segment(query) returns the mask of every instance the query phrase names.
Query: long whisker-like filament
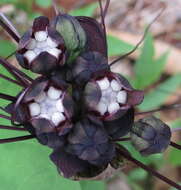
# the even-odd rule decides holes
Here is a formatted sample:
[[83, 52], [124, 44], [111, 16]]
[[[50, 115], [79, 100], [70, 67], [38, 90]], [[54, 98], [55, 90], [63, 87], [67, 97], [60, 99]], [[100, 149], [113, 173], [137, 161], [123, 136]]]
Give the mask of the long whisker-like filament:
[[0, 125], [0, 129], [10, 130], [19, 131], [28, 131], [24, 128], [16, 127], [12, 126], [2, 125]]
[[[102, 26], [104, 33], [104, 37], [106, 46], [106, 50], [107, 50], [107, 46], [106, 33], [105, 19], [105, 17], [104, 12], [102, 4], [102, 0], [99, 0], [99, 4], [101, 13], [101, 20]], [[106, 5], [109, 6], [109, 5], [110, 4]], [[106, 2], [106, 4], [107, 4], [107, 3]]]
[[171, 146], [179, 150], [181, 150], [181, 145], [175, 143], [171, 141], [170, 143], [170, 147]]
[[154, 109], [149, 111], [139, 112], [135, 113], [135, 115], [140, 115], [149, 114], [161, 111], [165, 110], [176, 109], [180, 109], [181, 108], [181, 104], [170, 104], [172, 105], [167, 105], [160, 108]]
[[0, 93], [0, 99], [2, 99], [14, 102], [15, 100], [16, 102], [16, 97], [11, 96], [6, 94]]
[[56, 15], [58, 15], [60, 12], [58, 9], [56, 0], [53, 0], [52, 3], [52, 5], [54, 9]]
[[176, 188], [177, 189], [181, 190], [181, 186], [173, 181], [162, 175], [156, 171], [152, 169], [153, 168], [147, 166], [141, 162], [137, 160], [127, 153], [126, 152], [119, 149], [120, 154], [126, 158], [128, 160], [132, 162], [138, 166], [142, 168], [154, 176], [158, 178], [171, 186]]
[[132, 139], [130, 137], [126, 137], [124, 138], [120, 138], [112, 140], [113, 142], [124, 141], [130, 141]]
[[12, 38], [18, 43], [20, 39], [20, 35], [19, 34], [13, 25], [4, 14], [0, 12], [0, 24]]
[[17, 68], [10, 64], [5, 60], [1, 58], [0, 59], [0, 64], [2, 64], [15, 78], [25, 87], [27, 87], [29, 84], [28, 80], [29, 81], [31, 81], [32, 83], [33, 79], [32, 79], [24, 73], [17, 69]]
[[0, 74], [0, 78], [2, 78], [8, 81], [18, 85], [22, 87], [24, 86], [19, 82], [8, 77], [2, 74]]
[[165, 6], [160, 12], [153, 20], [146, 28], [143, 35], [141, 39], [131, 51], [119, 57], [110, 63], [110, 68], [112, 66], [119, 61], [123, 59], [134, 52], [136, 49], [137, 51], [137, 48], [141, 45], [145, 38], [149, 30], [154, 22], [158, 19], [165, 9]]
[[27, 140], [35, 138], [35, 136], [33, 135], [25, 135], [27, 136], [22, 136], [11, 138], [4, 139], [0, 139], [0, 144], [11, 143], [21, 141]]
[[11, 57], [17, 52], [15, 51], [13, 52], [6, 57], [5, 60], [7, 60]]
[[7, 120], [11, 120], [11, 117], [1, 114], [0, 113], [0, 118], [7, 119]]

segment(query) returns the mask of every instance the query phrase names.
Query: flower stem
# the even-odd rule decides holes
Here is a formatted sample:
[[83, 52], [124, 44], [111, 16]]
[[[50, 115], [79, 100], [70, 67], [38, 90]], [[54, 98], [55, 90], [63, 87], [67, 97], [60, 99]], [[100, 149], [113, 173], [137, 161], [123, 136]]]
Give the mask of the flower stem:
[[21, 141], [27, 140], [35, 138], [35, 136], [33, 135], [25, 135], [27, 136], [22, 136], [11, 138], [4, 139], [0, 139], [0, 144], [11, 143]]
[[29, 81], [32, 82], [33, 80], [33, 79], [29, 77], [29, 76], [22, 72], [18, 69], [5, 60], [1, 58], [0, 57], [0, 62], [13, 76], [25, 87], [27, 87], [29, 85]]
[[24, 128], [16, 127], [12, 126], [0, 125], [0, 129], [10, 130], [21, 131], [28, 131]]
[[142, 163], [123, 151], [119, 149], [119, 151], [122, 155], [123, 156], [128, 160], [134, 163], [143, 169], [150, 173], [154, 176], [160, 179], [166, 183], [179, 190], [181, 190], [181, 186], [173, 181], [162, 175], [156, 171]]
[[0, 12], [0, 24], [7, 33], [18, 43], [20, 39], [20, 36], [15, 28], [12, 24], [6, 17], [3, 13]]
[[16, 101], [16, 98], [12, 96], [1, 93], [0, 94], [0, 99], [8, 100], [9, 101], [13, 101], [11, 102]]
[[0, 78], [2, 78], [8, 81], [18, 85], [21, 86], [23, 86], [21, 83], [8, 77], [1, 74], [0, 73]]
[[0, 114], [0, 118], [7, 119], [7, 120], [11, 120], [11, 117], [4, 115]]
[[145, 38], [149, 30], [154, 22], [158, 19], [165, 9], [165, 7], [163, 7], [160, 12], [153, 20], [146, 28], [143, 35], [141, 39], [135, 46], [132, 50], [125, 54], [119, 57], [115, 60], [110, 63], [110, 67], [112, 66], [119, 61], [123, 59], [134, 52], [136, 49], [137, 51], [137, 48], [141, 45]]
[[179, 150], [181, 150], [181, 145], [175, 143], [171, 141], [170, 143], [170, 147], [171, 146]]
[[177, 109], [181, 108], [181, 104], [170, 104], [172, 105], [167, 105], [161, 108], [159, 108], [148, 111], [142, 112], [138, 112], [134, 114], [136, 115], [141, 115], [153, 113], [165, 110], [173, 109]]
[[126, 137], [124, 138], [120, 138], [112, 140], [113, 142], [122, 141], [130, 141], [131, 138], [130, 137]]

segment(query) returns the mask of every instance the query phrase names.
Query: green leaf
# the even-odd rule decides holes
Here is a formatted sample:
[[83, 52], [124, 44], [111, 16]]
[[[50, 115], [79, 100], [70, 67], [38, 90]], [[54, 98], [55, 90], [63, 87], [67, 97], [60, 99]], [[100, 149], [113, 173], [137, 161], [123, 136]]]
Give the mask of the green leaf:
[[20, 0], [1, 0], [0, 3], [0, 5], [3, 4], [11, 3], [14, 4], [18, 2]]
[[[138, 106], [140, 110], [146, 110], [153, 109], [157, 108], [162, 105], [169, 96], [171, 93], [175, 92], [177, 88], [181, 86], [181, 74], [177, 74], [177, 75], [171, 77], [164, 82], [159, 85], [153, 90], [146, 95], [142, 104]], [[166, 92], [164, 91], [168, 91], [168, 93]]]
[[144, 170], [140, 168], [137, 168], [133, 170], [129, 173], [129, 179], [134, 181], [137, 180], [144, 180], [146, 177], [147, 176], [147, 172]]
[[[173, 165], [174, 166], [181, 166], [181, 158], [180, 160], [181, 156], [181, 151], [180, 151], [177, 149], [172, 147], [171, 151], [169, 153], [169, 163]], [[181, 141], [179, 142], [176, 143], [181, 145]]]
[[85, 16], [92, 17], [95, 11], [98, 6], [98, 3], [93, 3], [89, 5], [81, 8], [80, 9], [76, 9], [69, 12], [70, 15], [75, 16]]
[[154, 163], [157, 167], [161, 167], [161, 166], [163, 163], [163, 155], [161, 154], [154, 154], [147, 157], [143, 157], [132, 145], [131, 142], [121, 142], [121, 146], [122, 145], [130, 152], [133, 157], [142, 162], [143, 162], [143, 163], [148, 165], [152, 163], [152, 164]]
[[16, 47], [11, 41], [7, 40], [5, 40], [1, 39], [0, 42], [1, 47], [0, 50], [0, 56], [5, 57], [9, 55], [15, 51]]
[[107, 38], [108, 48], [108, 52], [109, 56], [115, 56], [122, 55], [128, 52], [133, 49], [134, 46], [126, 42], [121, 40], [114, 36], [108, 35]]
[[102, 181], [90, 181], [86, 180], [88, 181], [80, 181], [80, 183], [82, 190], [106, 190], [106, 184]]
[[47, 8], [51, 6], [52, 1], [50, 0], [35, 0], [35, 3], [39, 6], [45, 8]]
[[135, 65], [135, 75], [136, 73], [135, 82], [135, 87], [138, 88], [142, 88], [142, 89], [146, 87], [152, 83], [153, 78], [153, 74], [155, 71], [154, 55], [154, 50], [153, 39], [151, 35], [149, 33], [145, 39], [144, 45], [140, 56], [137, 61]]
[[23, 189], [30, 190], [34, 189], [43, 190], [57, 190], [61, 189], [72, 190], [72, 189], [77, 190], [81, 190], [80, 183], [69, 180], [60, 177], [55, 166], [51, 162], [49, 158], [50, 149], [46, 147], [41, 145], [35, 140], [30, 140], [28, 141], [20, 142], [9, 144], [5, 144], [0, 146], [1, 155], [0, 160], [0, 181], [2, 189], [15, 190], [25, 190]]

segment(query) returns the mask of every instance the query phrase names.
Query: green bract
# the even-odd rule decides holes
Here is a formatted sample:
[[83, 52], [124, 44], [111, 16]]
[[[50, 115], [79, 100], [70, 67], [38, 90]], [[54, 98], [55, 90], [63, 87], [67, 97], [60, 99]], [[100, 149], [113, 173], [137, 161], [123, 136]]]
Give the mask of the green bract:
[[65, 44], [68, 51], [69, 56], [67, 62], [67, 63], [71, 63], [84, 49], [86, 44], [86, 34], [84, 30], [79, 23], [76, 18], [67, 14], [60, 14], [55, 18], [54, 23], [56, 28], [58, 32], [62, 35], [64, 40], [65, 40]]

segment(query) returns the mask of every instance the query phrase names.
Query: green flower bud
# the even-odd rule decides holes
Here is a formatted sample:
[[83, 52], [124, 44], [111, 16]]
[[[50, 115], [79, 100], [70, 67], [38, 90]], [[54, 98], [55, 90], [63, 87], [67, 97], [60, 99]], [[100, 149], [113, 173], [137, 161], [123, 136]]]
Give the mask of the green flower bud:
[[137, 122], [136, 121], [133, 127], [132, 126], [131, 136], [131, 140], [133, 145], [143, 156], [147, 156], [151, 154], [159, 153], [164, 152], [169, 145], [170, 144], [171, 132], [169, 126], [168, 126], [160, 120], [153, 116], [149, 117], [147, 117], [142, 119]]
[[58, 32], [62, 35], [69, 54], [69, 57], [67, 62], [70, 63], [84, 50], [86, 43], [86, 34], [84, 30], [81, 26], [80, 24], [75, 17], [65, 14], [59, 14], [54, 21], [54, 24]]

